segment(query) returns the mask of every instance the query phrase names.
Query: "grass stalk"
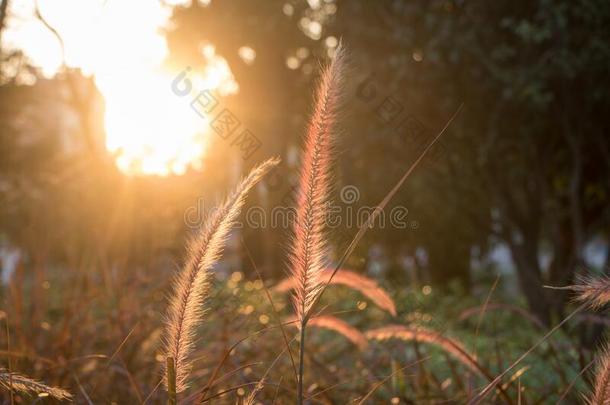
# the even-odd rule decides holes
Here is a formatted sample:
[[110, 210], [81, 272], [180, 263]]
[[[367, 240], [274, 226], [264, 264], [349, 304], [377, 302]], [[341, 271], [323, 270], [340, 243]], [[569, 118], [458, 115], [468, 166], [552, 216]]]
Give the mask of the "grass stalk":
[[298, 384], [297, 387], [297, 405], [303, 405], [303, 387], [304, 365], [305, 344], [306, 328], [306, 322], [302, 322], [300, 326], [299, 356]]
[[176, 382], [176, 376], [174, 358], [170, 357], [167, 357], [166, 362], [167, 385], [168, 397], [168, 402], [167, 400], [168, 405], [177, 405]]

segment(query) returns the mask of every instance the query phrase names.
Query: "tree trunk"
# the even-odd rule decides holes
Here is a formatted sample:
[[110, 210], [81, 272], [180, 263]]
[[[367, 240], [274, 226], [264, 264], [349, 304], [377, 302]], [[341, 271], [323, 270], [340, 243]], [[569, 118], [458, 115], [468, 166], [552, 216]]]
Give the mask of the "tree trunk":
[[[573, 234], [571, 230], [570, 224], [566, 222], [559, 225], [559, 229], [558, 234], [554, 243], [554, 256], [549, 269], [549, 285], [560, 287], [572, 284], [577, 263]], [[565, 305], [569, 296], [569, 291], [563, 290], [553, 290], [550, 296], [551, 300], [551, 313], [559, 319], [563, 319]]]
[[519, 244], [512, 242], [510, 244], [511, 255], [516, 265], [517, 274], [521, 290], [525, 296], [531, 312], [542, 321], [545, 325], [550, 326], [551, 322], [551, 315], [549, 301], [543, 286], [542, 273], [538, 261], [536, 245], [525, 243]]

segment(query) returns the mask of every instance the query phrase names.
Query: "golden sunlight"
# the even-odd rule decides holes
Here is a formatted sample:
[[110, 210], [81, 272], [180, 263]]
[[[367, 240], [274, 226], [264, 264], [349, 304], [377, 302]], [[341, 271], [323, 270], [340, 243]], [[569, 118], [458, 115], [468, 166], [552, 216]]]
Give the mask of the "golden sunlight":
[[[177, 73], [164, 71], [161, 66], [167, 54], [167, 45], [161, 31], [170, 18], [170, 9], [159, 2], [146, 0], [137, 0], [126, 2], [99, 0], [38, 0], [38, 8], [43, 18], [56, 30], [63, 40], [65, 53], [63, 57], [67, 66], [79, 68], [86, 74], [93, 75], [96, 86], [105, 100], [105, 145], [121, 170], [129, 175], [150, 174], [158, 175], [183, 174], [189, 167], [200, 170], [208, 142], [209, 132], [206, 120], [192, 110], [189, 105], [171, 91], [171, 83]], [[12, 17], [8, 23], [5, 41], [11, 46], [19, 47], [49, 77], [58, 72], [63, 64], [61, 44], [50, 30], [36, 17], [36, 2], [32, 0], [16, 0], [10, 3]], [[202, 48], [202, 60], [206, 60], [207, 68], [202, 72], [193, 72], [192, 82], [210, 89], [219, 89], [222, 95], [235, 93], [239, 88], [225, 59], [215, 54], [214, 46], [209, 45]], [[173, 0], [170, 5], [181, 3]]]
[[121, 170], [131, 174], [135, 173], [164, 175], [184, 173], [189, 165], [199, 170], [201, 158], [206, 146], [206, 134], [202, 131], [207, 125], [200, 116], [194, 113], [182, 100], [172, 93], [168, 85], [173, 80], [171, 76], [156, 72], [143, 72], [136, 78], [121, 76], [99, 83], [106, 101], [105, 123], [106, 133], [106, 147], [116, 158], [116, 163]]

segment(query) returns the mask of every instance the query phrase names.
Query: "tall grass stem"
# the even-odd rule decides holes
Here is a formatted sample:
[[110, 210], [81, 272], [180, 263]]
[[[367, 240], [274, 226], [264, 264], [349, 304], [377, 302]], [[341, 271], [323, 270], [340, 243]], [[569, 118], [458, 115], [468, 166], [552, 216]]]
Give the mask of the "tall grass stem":
[[176, 384], [176, 376], [174, 358], [170, 357], [167, 357], [166, 362], [167, 381], [168, 397], [168, 405], [177, 405]]
[[302, 322], [300, 326], [299, 356], [298, 386], [297, 387], [297, 405], [303, 405], [303, 387], [304, 365], [305, 343], [305, 338], [306, 322]]

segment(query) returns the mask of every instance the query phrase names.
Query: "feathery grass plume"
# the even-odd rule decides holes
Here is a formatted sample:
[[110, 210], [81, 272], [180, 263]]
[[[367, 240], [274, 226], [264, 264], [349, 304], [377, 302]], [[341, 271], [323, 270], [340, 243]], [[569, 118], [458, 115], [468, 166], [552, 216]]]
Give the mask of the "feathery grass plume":
[[[245, 196], [260, 179], [271, 169], [279, 163], [279, 159], [273, 157], [255, 168], [245, 177], [234, 191], [207, 219], [196, 237], [189, 242], [187, 250], [187, 258], [184, 268], [175, 279], [166, 319], [166, 326], [164, 346], [164, 357], [174, 359], [176, 379], [176, 392], [181, 392], [187, 387], [186, 380], [190, 370], [188, 357], [192, 350], [197, 325], [204, 313], [203, 305], [209, 286], [209, 271], [221, 255], [226, 239], [244, 203]], [[168, 382], [166, 378], [166, 388]]]
[[11, 372], [0, 367], [0, 385], [3, 389], [10, 390], [27, 395], [42, 397], [48, 396], [58, 400], [71, 400], [72, 396], [69, 392], [61, 388], [51, 387], [17, 373]]
[[610, 349], [607, 345], [602, 351], [600, 358], [599, 358], [595, 373], [595, 381], [593, 395], [586, 401], [591, 405], [610, 405]]
[[[382, 309], [390, 313], [391, 315], [396, 316], [396, 309], [395, 304], [388, 292], [382, 288], [373, 280], [357, 273], [344, 269], [337, 270], [333, 278], [333, 269], [325, 269], [321, 276], [323, 285], [328, 283], [332, 285], [343, 285], [361, 293]], [[294, 277], [288, 277], [276, 285], [274, 289], [279, 292], [285, 292], [294, 288], [297, 284]]]
[[321, 275], [324, 268], [327, 245], [325, 225], [331, 188], [331, 164], [341, 86], [343, 80], [345, 55], [341, 43], [335, 50], [333, 59], [329, 66], [323, 71], [316, 95], [315, 105], [306, 135], [301, 165], [294, 230], [289, 258], [290, 272], [296, 283], [292, 300], [300, 332], [299, 353], [299, 368], [297, 378], [297, 405], [303, 404], [303, 389], [305, 330], [311, 310], [318, 296], [324, 287]]
[[391, 325], [384, 327], [368, 331], [364, 335], [370, 340], [384, 341], [391, 339], [399, 339], [405, 341], [414, 341], [424, 343], [431, 344], [441, 349], [452, 356], [465, 366], [480, 376], [485, 377], [474, 355], [469, 353], [462, 344], [455, 340], [444, 336], [437, 332], [420, 327], [413, 328], [401, 325]]
[[610, 278], [605, 276], [599, 277], [592, 277], [585, 276], [581, 277], [578, 277], [576, 285], [566, 287], [575, 292], [577, 301], [584, 302], [588, 304], [591, 309], [598, 309], [600, 308], [610, 301]]
[[368, 342], [364, 334], [344, 321], [334, 316], [314, 316], [308, 322], [308, 326], [310, 326], [332, 330], [344, 336], [361, 350], [365, 350], [368, 346]]
[[326, 264], [324, 260], [328, 243], [325, 237], [325, 222], [331, 188], [331, 167], [336, 121], [340, 98], [341, 85], [343, 80], [345, 55], [341, 45], [336, 48], [333, 60], [323, 73], [316, 95], [316, 103], [307, 131], [302, 159], [297, 199], [297, 205], [293, 239], [290, 254], [290, 271], [296, 282], [293, 299], [295, 313], [300, 324], [305, 325], [312, 306], [323, 285], [321, 274]]

